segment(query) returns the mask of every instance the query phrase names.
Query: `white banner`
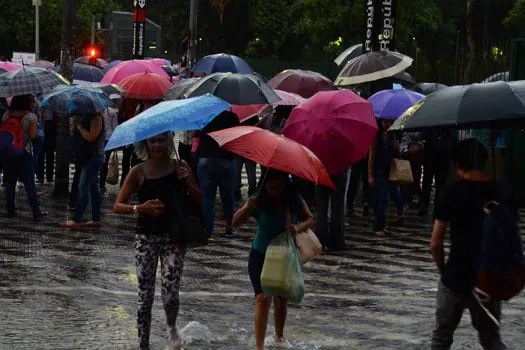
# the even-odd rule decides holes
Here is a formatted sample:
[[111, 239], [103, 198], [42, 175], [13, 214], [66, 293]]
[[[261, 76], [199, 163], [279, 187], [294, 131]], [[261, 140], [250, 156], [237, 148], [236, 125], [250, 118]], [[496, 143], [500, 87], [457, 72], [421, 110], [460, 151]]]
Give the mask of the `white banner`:
[[36, 54], [34, 53], [20, 52], [13, 52], [12, 62], [27, 64], [31, 64], [35, 62], [36, 60]]

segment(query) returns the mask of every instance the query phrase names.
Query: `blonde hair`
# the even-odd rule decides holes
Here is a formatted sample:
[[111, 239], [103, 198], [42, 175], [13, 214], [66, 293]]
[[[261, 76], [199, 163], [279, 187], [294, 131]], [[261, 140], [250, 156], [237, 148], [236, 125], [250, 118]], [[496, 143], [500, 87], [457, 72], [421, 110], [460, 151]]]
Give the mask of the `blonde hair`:
[[[147, 139], [134, 144], [134, 150], [136, 154], [139, 159], [146, 160], [150, 158], [150, 154], [147, 142]], [[175, 144], [174, 137], [172, 132], [166, 132], [158, 135], [166, 135], [168, 148], [169, 157], [171, 158], [178, 157]]]

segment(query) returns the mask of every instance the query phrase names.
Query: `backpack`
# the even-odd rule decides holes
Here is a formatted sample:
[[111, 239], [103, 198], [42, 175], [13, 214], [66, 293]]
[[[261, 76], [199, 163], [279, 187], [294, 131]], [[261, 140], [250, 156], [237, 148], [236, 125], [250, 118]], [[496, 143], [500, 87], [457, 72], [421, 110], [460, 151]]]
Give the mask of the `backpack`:
[[525, 264], [517, 218], [513, 211], [509, 208], [502, 196], [503, 188], [501, 188], [498, 197], [498, 201], [491, 201], [485, 204], [483, 209], [486, 216], [482, 224], [480, 264], [476, 292], [486, 298], [497, 301], [506, 301], [518, 295], [523, 289], [525, 285]]
[[0, 129], [0, 155], [3, 157], [14, 157], [20, 155], [25, 151], [24, 144], [24, 134], [22, 121], [26, 115], [31, 112], [25, 111], [20, 114], [15, 116], [14, 111], [8, 111], [8, 118], [2, 125]]

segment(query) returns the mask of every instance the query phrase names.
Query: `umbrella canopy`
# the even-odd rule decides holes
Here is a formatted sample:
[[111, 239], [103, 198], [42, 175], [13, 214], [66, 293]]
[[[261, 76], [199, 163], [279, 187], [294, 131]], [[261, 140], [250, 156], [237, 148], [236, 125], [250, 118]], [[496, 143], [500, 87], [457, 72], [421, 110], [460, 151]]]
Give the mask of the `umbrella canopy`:
[[405, 85], [412, 86], [416, 84], [416, 80], [415, 79], [412, 75], [405, 71], [402, 72], [397, 74], [396, 74], [391, 78], [395, 81], [397, 81]]
[[140, 73], [153, 73], [159, 75], [163, 77], [169, 81], [170, 77], [159, 65], [152, 63], [146, 60], [133, 60], [129, 61], [124, 61], [119, 63], [110, 69], [104, 76], [100, 82], [107, 83], [113, 83], [117, 84], [125, 78], [132, 75]]
[[171, 66], [171, 65], [170, 61], [165, 59], [159, 58], [154, 58], [145, 60], [155, 64], [159, 66]]
[[108, 95], [125, 93], [125, 90], [121, 86], [114, 84], [108, 84], [98, 83], [86, 82], [78, 81], [78, 84], [75, 80], [73, 83], [84, 88], [100, 89], [101, 90]]
[[505, 71], [507, 72], [503, 72], [497, 73], [489, 77], [482, 81], [482, 83], [486, 83], [498, 81], [509, 81], [510, 79], [510, 75], [509, 71]]
[[310, 150], [296, 142], [289, 139], [281, 135], [277, 135], [269, 131], [255, 127], [245, 126], [241, 126], [214, 132], [209, 134], [221, 147], [269, 168], [286, 172], [317, 184], [335, 188], [322, 162]]
[[0, 69], [0, 74], [7, 72], [7, 71], [1, 68]]
[[93, 65], [98, 68], [102, 69], [108, 65], [109, 63], [105, 60], [101, 58], [93, 59], [89, 56], [83, 56], [74, 60], [74, 63], [77, 63], [89, 65]]
[[319, 73], [301, 70], [286, 70], [273, 77], [267, 84], [274, 89], [295, 93], [305, 98], [309, 98], [319, 91], [328, 90], [332, 90], [334, 87], [332, 81]]
[[222, 53], [220, 54], [208, 55], [198, 61], [195, 65], [192, 71], [196, 73], [203, 73], [208, 75], [214, 73], [222, 73], [229, 72], [234, 73], [253, 74], [253, 69], [242, 58], [232, 55]]
[[117, 127], [113, 133], [106, 146], [106, 150], [114, 149], [141, 141], [167, 131], [178, 131], [201, 130], [212, 120], [218, 115], [232, 106], [228, 103], [214, 96], [206, 95], [194, 98], [162, 102], [150, 108], [122, 124]]
[[358, 44], [350, 47], [343, 51], [334, 61], [339, 67], [343, 67], [351, 60], [363, 54], [362, 48], [363, 46], [362, 44]]
[[394, 120], [398, 119], [401, 115], [416, 103], [426, 97], [423, 95], [409, 90], [401, 89], [395, 90], [386, 90], [378, 92], [370, 97], [369, 100], [373, 107], [375, 116], [378, 118]]
[[260, 115], [262, 113], [268, 108], [272, 109], [271, 106], [267, 105], [232, 105], [232, 110], [238, 117], [240, 122], [242, 123], [250, 119]]
[[172, 87], [169, 91], [164, 97], [167, 100], [174, 100], [181, 99], [185, 98], [185, 94], [194, 86], [196, 82], [197, 82], [202, 78], [190, 78], [188, 79], [184, 79], [174, 83]]
[[414, 92], [420, 93], [424, 95], [429, 95], [439, 90], [447, 88], [448, 86], [443, 84], [437, 83], [419, 83], [413, 87]]
[[110, 62], [103, 68], [103, 73], [105, 74], [112, 68], [119, 63], [123, 61], [120, 60], [114, 60]]
[[341, 71], [338, 76], [335, 83], [336, 86], [346, 86], [359, 84], [378, 80], [391, 77], [401, 72], [410, 67], [413, 61], [411, 58], [400, 53], [388, 51], [372, 52], [364, 54], [349, 61]]
[[278, 106], [278, 105], [287, 106], [296, 106], [306, 102], [307, 99], [306, 99], [301, 96], [297, 94], [281, 90], [274, 90], [281, 99], [280, 101], [277, 101], [271, 104]]
[[509, 124], [525, 121], [525, 81], [517, 81], [513, 82], [499, 82], [461, 86], [455, 86], [440, 90], [426, 97], [404, 113], [393, 125], [389, 131], [411, 131], [434, 127], [473, 128], [486, 128], [499, 127]]
[[8, 72], [14, 70], [21, 68], [23, 65], [18, 63], [10, 62], [1, 62], [0, 60], [0, 69], [4, 69], [3, 70]]
[[164, 78], [156, 74], [148, 73], [139, 73], [134, 75], [129, 76], [121, 81], [119, 85], [127, 92], [123, 93], [126, 98], [130, 98], [142, 100], [158, 100], [163, 98], [168, 91], [174, 85]]
[[340, 90], [338, 91], [327, 91], [318, 93], [304, 103], [294, 108], [283, 130], [282, 134], [298, 142], [308, 148], [319, 157], [330, 174], [337, 175], [348, 169], [351, 165], [365, 157], [372, 141], [378, 130], [371, 103], [349, 90]]
[[[103, 77], [103, 73], [100, 69], [90, 65], [83, 64], [77, 63], [73, 63], [73, 74], [74, 80], [78, 80], [92, 82], [100, 82]], [[51, 69], [59, 73], [62, 71], [60, 65]]]
[[51, 62], [43, 60], [39, 60], [31, 64], [31, 66], [36, 67], [49, 68], [53, 68], [55, 65]]
[[44, 68], [34, 67], [23, 67], [0, 75], [0, 97], [6, 97], [29, 94], [38, 94], [46, 92], [61, 84], [69, 85], [68, 81], [60, 75], [53, 71]]
[[100, 89], [78, 86], [58, 86], [50, 92], [43, 95], [39, 98], [39, 103], [43, 108], [48, 106], [57, 113], [68, 114], [94, 114], [102, 111], [108, 107], [113, 106], [113, 103], [105, 92]]
[[250, 74], [215, 73], [199, 80], [186, 94], [187, 97], [194, 97], [210, 93], [232, 104], [240, 105], [257, 104], [269, 104], [280, 100], [279, 96], [265, 83], [261, 79], [254, 75]]

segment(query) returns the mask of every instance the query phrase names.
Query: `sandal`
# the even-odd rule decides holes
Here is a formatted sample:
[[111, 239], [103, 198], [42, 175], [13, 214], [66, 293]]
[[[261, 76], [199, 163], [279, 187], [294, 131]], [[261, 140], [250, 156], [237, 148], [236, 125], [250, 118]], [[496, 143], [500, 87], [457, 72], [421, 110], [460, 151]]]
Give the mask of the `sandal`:
[[387, 233], [383, 230], [379, 231], [374, 231], [374, 234], [378, 237], [382, 238], [386, 238], [387, 237]]
[[76, 223], [76, 222], [72, 220], [68, 220], [68, 221], [60, 223], [58, 224], [62, 227], [65, 228], [72, 228], [74, 229], [79, 228], [80, 228], [84, 225], [81, 223]]
[[82, 226], [84, 227], [95, 228], [99, 228], [103, 227], [103, 224], [99, 221], [89, 221]]

